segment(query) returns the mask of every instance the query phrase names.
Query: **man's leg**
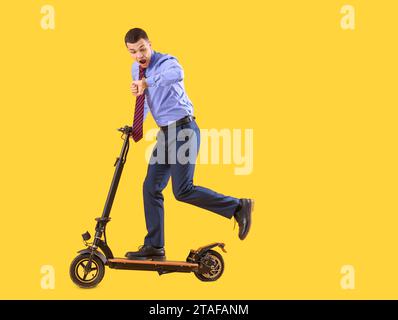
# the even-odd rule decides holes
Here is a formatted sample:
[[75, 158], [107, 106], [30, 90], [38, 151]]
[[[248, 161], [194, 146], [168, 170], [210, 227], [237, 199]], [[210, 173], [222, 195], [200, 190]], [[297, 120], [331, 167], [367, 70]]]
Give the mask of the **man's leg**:
[[164, 198], [162, 192], [167, 185], [170, 177], [170, 167], [167, 163], [167, 159], [166, 159], [160, 163], [154, 163], [154, 157], [156, 157], [158, 152], [163, 152], [160, 147], [158, 151], [159, 144], [163, 144], [165, 142], [158, 139], [158, 142], [154, 148], [143, 186], [144, 205], [147, 233], [144, 243], [146, 245], [154, 247], [164, 247]]
[[[199, 207], [216, 213], [229, 219], [233, 217], [240, 203], [239, 199], [221, 194], [207, 188], [199, 186], [195, 186], [193, 183], [193, 179], [195, 167], [195, 162], [200, 146], [200, 131], [195, 121], [192, 122], [177, 129], [176, 137], [180, 131], [186, 129], [186, 141], [175, 141], [177, 153], [177, 159], [174, 164], [170, 164], [173, 189], [173, 192], [177, 200], [185, 202]], [[186, 148], [188, 143], [196, 145], [188, 150], [187, 154], [191, 160], [184, 164], [180, 160], [178, 156], [180, 147]], [[194, 149], [195, 154], [190, 154], [188, 153]]]

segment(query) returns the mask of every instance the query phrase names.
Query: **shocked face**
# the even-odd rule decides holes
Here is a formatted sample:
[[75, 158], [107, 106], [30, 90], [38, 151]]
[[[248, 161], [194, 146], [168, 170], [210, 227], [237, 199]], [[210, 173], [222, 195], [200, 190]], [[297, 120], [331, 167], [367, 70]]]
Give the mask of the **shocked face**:
[[148, 68], [152, 53], [151, 49], [151, 45], [150, 41], [144, 39], [140, 39], [140, 40], [134, 43], [131, 43], [127, 42], [126, 45], [129, 52], [133, 58], [134, 59], [138, 62], [142, 69], [143, 68]]

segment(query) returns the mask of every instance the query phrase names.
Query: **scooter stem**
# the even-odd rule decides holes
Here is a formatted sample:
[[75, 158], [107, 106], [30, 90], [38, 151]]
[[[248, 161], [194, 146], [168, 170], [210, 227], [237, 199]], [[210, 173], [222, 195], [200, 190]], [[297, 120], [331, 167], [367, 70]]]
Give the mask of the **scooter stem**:
[[115, 163], [116, 168], [114, 174], [105, 204], [102, 215], [102, 219], [109, 217], [115, 196], [118, 186], [121, 175], [123, 170], [124, 164], [126, 161], [127, 155], [129, 148], [129, 138], [131, 131], [131, 127], [126, 126], [117, 130], [123, 132], [125, 137], [121, 152]]

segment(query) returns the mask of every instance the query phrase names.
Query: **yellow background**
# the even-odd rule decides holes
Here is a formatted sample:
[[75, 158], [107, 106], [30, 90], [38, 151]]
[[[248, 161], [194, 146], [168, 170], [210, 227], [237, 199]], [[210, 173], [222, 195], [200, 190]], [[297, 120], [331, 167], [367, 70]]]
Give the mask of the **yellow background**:
[[[397, 219], [397, 58], [397, 2], [364, 0], [326, 1], [145, 1], [19, 1], [2, 2], [0, 12], [1, 42], [0, 76], [1, 132], [1, 232], [0, 299], [330, 299], [398, 299]], [[88, 229], [93, 234], [95, 217], [101, 214], [122, 141], [115, 129], [132, 122], [134, 99], [129, 91], [131, 59], [124, 46], [123, 36], [131, 27], [140, 27], [147, 31], [155, 50], [176, 56], [184, 68], [187, 93], [193, 103], [200, 129], [238, 128], [254, 130], [254, 172], [247, 176], [234, 176], [234, 165], [197, 165], [195, 183], [229, 195], [256, 199], [252, 230], [246, 241], [240, 241], [231, 221], [174, 199], [170, 184], [165, 191], [166, 207], [166, 252], [169, 259], [185, 259], [189, 250], [214, 241], [226, 241], [228, 253], [223, 254], [227, 267], [222, 278], [214, 283], [202, 283], [191, 274], [170, 274], [159, 277], [155, 272], [107, 270], [103, 282], [94, 290], [78, 289], [69, 278], [69, 265], [78, 250], [83, 248], [80, 234]], [[143, 141], [131, 148], [112, 211], [108, 234], [111, 248], [118, 257], [141, 244], [145, 233], [142, 197], [142, 183], [146, 172], [145, 149], [153, 142]], [[342, 30], [340, 7], [349, 3], [356, 8], [356, 30]], [[40, 285], [42, 265], [54, 265], [56, 275], [55, 290], [43, 290]], [[55, 30], [42, 30], [40, 9], [45, 3], [55, 7]], [[340, 285], [342, 265], [352, 265], [355, 269], [355, 290], [343, 290]], [[144, 129], [156, 128], [153, 118], [149, 116]]]

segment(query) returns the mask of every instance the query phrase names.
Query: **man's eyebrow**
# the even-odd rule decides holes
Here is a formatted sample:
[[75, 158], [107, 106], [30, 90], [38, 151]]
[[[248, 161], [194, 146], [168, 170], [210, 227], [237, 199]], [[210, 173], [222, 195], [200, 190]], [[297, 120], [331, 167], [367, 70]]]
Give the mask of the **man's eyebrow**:
[[[143, 46], [142, 44], [138, 49], [142, 48]], [[134, 48], [128, 50], [130, 50], [130, 51], [135, 49], [132, 49]]]

